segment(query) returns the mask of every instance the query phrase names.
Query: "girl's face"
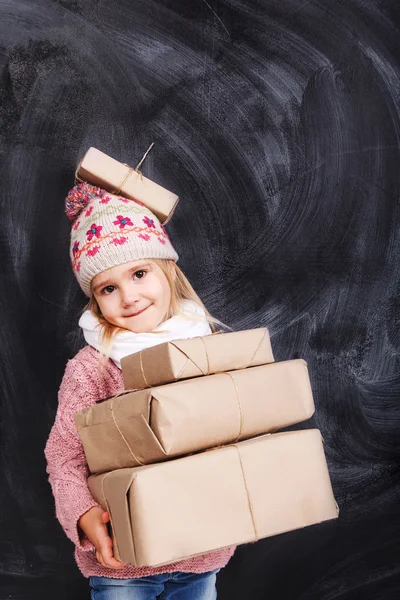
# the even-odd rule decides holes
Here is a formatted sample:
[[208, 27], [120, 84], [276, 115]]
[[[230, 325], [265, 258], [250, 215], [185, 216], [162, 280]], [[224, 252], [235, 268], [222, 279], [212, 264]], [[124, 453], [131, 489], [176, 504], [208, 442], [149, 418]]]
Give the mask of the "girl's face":
[[121, 328], [137, 333], [149, 332], [153, 330], [166, 319], [170, 303], [171, 295], [170, 285], [166, 276], [158, 265], [148, 260], [137, 260], [113, 267], [95, 276], [92, 281], [92, 292], [105, 319], [110, 323]]

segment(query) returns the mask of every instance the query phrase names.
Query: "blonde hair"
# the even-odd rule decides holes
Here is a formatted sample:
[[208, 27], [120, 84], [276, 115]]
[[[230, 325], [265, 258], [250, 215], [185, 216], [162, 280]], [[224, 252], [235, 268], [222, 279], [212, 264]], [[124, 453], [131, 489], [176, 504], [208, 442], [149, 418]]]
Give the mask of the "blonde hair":
[[[181, 307], [182, 300], [192, 300], [202, 308], [205, 313], [205, 317], [191, 315], [191, 319], [206, 320], [210, 325], [211, 331], [217, 332], [217, 326], [226, 327], [223, 323], [211, 316], [201, 300], [182, 271], [173, 260], [163, 259], [148, 259], [149, 264], [156, 264], [162, 271], [166, 277], [171, 291], [171, 297], [169, 307], [165, 319], [166, 320], [175, 315], [180, 315], [187, 319], [187, 314], [182, 312]], [[112, 345], [113, 337], [120, 331], [126, 331], [110, 323], [102, 314], [96, 299], [93, 294], [84, 310], [89, 309], [98, 319], [102, 327], [102, 337], [101, 350], [102, 358], [105, 363], [108, 360]]]

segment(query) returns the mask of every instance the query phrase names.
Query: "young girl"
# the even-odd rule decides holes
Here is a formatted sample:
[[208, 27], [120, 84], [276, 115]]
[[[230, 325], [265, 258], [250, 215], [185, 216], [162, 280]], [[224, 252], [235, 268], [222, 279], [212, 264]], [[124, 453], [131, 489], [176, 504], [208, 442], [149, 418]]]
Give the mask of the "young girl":
[[235, 548], [226, 548], [161, 567], [137, 567], [119, 562], [113, 555], [113, 543], [108, 531], [109, 514], [92, 498], [87, 485], [88, 469], [82, 445], [74, 424], [74, 414], [103, 398], [112, 396], [124, 389], [119, 360], [124, 356], [168, 340], [187, 338], [210, 334], [213, 321], [188, 281], [176, 264], [178, 257], [163, 227], [155, 216], [140, 203], [110, 194], [99, 188], [82, 183], [72, 189], [66, 198], [66, 212], [72, 222], [71, 241], [71, 260], [74, 273], [82, 289], [91, 300], [80, 321], [87, 344], [67, 365], [59, 392], [59, 403], [56, 418], [45, 449], [49, 478], [56, 504], [56, 514], [67, 535], [75, 545], [75, 559], [83, 575], [90, 578], [91, 600], [153, 600], [157, 598], [179, 600], [212, 600], [216, 598], [215, 578], [218, 571], [226, 565]]

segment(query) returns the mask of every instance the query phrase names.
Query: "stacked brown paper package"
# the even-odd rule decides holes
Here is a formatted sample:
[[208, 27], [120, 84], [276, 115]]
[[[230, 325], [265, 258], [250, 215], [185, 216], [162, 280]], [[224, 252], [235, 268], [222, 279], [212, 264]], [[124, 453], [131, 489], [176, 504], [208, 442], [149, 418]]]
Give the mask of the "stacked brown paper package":
[[84, 447], [90, 471], [89, 486], [95, 499], [110, 513], [116, 555], [122, 560], [138, 566], [157, 566], [230, 545], [247, 542], [288, 530], [337, 517], [338, 513], [331, 486], [320, 434], [315, 430], [270, 434], [282, 428], [309, 419], [315, 410], [306, 362], [300, 359], [275, 363], [267, 330], [257, 329], [164, 343], [123, 359], [122, 364], [125, 386], [142, 388], [100, 402], [75, 416], [76, 425]]
[[128, 469], [121, 469], [89, 478], [89, 487], [94, 497], [111, 516], [115, 555], [118, 559], [136, 566], [158, 566], [227, 546], [249, 542], [337, 517], [338, 512], [327, 468], [320, 432], [314, 429], [262, 436], [202, 453], [158, 464]]
[[265, 327], [226, 334], [217, 333], [204, 337], [171, 341], [144, 350], [121, 359], [125, 388], [146, 388], [186, 379], [267, 364], [274, 362], [273, 354], [269, 335]]
[[96, 148], [90, 147], [77, 167], [76, 178], [80, 182], [85, 181], [91, 184], [102, 188], [109, 192], [114, 192], [127, 198], [141, 202], [151, 210], [159, 219], [165, 225], [172, 216], [179, 199], [176, 195], [142, 175], [139, 171], [119, 162]]

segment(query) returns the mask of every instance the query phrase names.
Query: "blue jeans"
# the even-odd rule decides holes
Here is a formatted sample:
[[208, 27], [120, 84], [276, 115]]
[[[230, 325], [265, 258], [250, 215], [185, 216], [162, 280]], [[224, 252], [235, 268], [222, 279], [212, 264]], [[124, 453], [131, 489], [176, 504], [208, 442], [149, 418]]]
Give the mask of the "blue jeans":
[[121, 579], [90, 576], [91, 600], [207, 600], [216, 600], [217, 596], [215, 583], [217, 570], [201, 574], [179, 572], [158, 574], [140, 578], [128, 579]]

